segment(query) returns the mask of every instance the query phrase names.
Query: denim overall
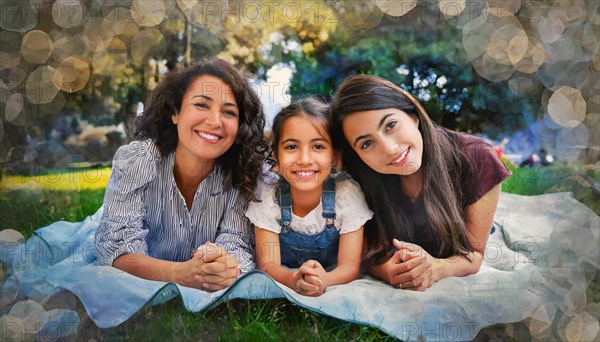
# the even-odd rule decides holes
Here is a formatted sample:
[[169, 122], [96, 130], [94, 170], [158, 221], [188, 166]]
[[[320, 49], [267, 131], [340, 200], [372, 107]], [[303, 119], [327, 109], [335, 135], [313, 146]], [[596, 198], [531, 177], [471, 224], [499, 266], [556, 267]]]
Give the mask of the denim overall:
[[278, 221], [282, 228], [279, 235], [280, 247], [281, 263], [286, 266], [295, 268], [300, 266], [305, 262], [309, 260], [316, 260], [325, 268], [337, 262], [339, 241], [339, 233], [337, 229], [334, 225], [334, 220], [336, 216], [335, 207], [335, 187], [336, 179], [330, 176], [324, 183], [321, 202], [323, 211], [322, 215], [326, 220], [326, 225], [324, 230], [317, 234], [307, 234], [294, 231], [290, 229], [292, 217], [292, 201], [289, 183], [281, 176], [276, 194], [281, 211], [281, 219]]

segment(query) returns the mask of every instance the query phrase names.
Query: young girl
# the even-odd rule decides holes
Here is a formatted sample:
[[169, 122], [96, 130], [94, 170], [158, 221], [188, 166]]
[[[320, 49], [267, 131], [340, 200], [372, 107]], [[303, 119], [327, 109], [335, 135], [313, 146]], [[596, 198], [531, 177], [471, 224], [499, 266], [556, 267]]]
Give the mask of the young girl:
[[468, 135], [450, 131], [434, 125], [423, 108], [410, 94], [388, 81], [375, 76], [357, 75], [349, 78], [342, 83], [334, 96], [332, 107], [335, 129], [335, 140], [342, 144], [343, 166], [363, 187], [367, 202], [375, 212], [374, 219], [367, 223], [367, 250], [364, 259], [371, 274], [399, 288], [423, 291], [440, 279], [451, 276], [463, 276], [476, 273], [481, 265], [487, 240], [491, 230], [502, 182], [510, 173], [499, 160], [492, 147], [481, 139]]
[[[336, 151], [331, 141], [329, 107], [316, 99], [305, 99], [287, 107], [275, 117], [272, 130], [272, 150], [276, 160], [273, 170], [281, 176], [278, 182], [266, 182], [259, 195], [260, 202], [251, 202], [246, 215], [255, 226], [257, 261], [258, 268], [285, 285], [304, 295], [317, 296], [325, 292], [328, 286], [350, 282], [358, 277], [360, 266], [363, 235], [363, 224], [372, 217], [360, 188], [354, 181], [331, 173], [336, 163]], [[337, 266], [329, 272], [324, 269], [334, 266], [337, 261]], [[293, 268], [300, 268], [296, 271], [291, 271], [281, 265]]]

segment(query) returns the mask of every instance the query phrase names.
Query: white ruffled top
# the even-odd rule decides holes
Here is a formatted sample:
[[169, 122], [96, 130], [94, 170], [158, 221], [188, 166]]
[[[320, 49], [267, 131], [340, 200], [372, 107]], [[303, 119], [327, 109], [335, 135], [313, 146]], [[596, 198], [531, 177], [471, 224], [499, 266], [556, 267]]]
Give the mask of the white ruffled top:
[[[367, 221], [372, 218], [373, 212], [369, 209], [360, 186], [354, 181], [350, 179], [336, 181], [336, 193], [335, 202], [336, 216], [334, 223], [340, 234], [344, 234], [358, 230]], [[268, 184], [264, 182], [259, 181], [257, 192], [257, 196], [262, 202], [250, 202], [249, 206], [246, 213], [246, 217], [256, 226], [273, 232], [279, 234], [282, 229], [277, 220], [281, 218], [281, 211], [279, 205], [275, 202], [276, 190], [277, 185]], [[310, 212], [305, 217], [299, 217], [294, 214], [292, 209], [292, 220], [289, 228], [295, 231], [307, 234], [317, 234], [323, 231], [326, 225], [326, 221], [322, 216], [322, 203], [320, 202], [318, 206]]]

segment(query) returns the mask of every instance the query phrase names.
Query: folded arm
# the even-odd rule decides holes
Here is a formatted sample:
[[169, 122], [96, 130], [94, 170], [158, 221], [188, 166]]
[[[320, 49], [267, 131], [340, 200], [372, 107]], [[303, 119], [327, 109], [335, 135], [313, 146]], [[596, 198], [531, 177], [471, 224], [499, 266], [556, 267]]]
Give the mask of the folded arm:
[[370, 268], [368, 272], [375, 277], [385, 281], [396, 287], [423, 291], [434, 283], [444, 278], [452, 276], [464, 276], [477, 273], [483, 261], [486, 245], [490, 232], [502, 185], [498, 184], [476, 202], [467, 207], [467, 236], [473, 251], [466, 256], [454, 256], [442, 259], [433, 257], [418, 245], [397, 241], [393, 242], [398, 251], [384, 263]]

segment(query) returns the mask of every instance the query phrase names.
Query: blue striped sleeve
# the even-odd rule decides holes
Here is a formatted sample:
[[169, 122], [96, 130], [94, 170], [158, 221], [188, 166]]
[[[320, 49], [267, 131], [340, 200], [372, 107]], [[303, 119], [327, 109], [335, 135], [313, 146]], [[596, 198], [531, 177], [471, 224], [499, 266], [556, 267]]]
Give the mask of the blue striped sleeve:
[[247, 272], [255, 268], [254, 257], [254, 238], [251, 225], [249, 221], [245, 216], [245, 211], [248, 204], [239, 194], [238, 189], [231, 189], [227, 195], [226, 201], [227, 205], [223, 215], [223, 219], [219, 227], [215, 243], [224, 247], [226, 251], [236, 257], [240, 263], [239, 267], [242, 273]]
[[153, 153], [147, 149], [151, 147], [145, 142], [136, 142], [120, 147], [115, 156], [113, 162], [113, 170], [105, 193], [103, 214], [95, 236], [95, 242], [99, 264], [111, 265], [116, 258], [123, 254], [132, 253], [147, 254], [147, 247], [145, 239], [148, 232], [143, 223], [146, 216], [144, 201], [145, 189], [148, 183], [156, 177], [156, 166]]

